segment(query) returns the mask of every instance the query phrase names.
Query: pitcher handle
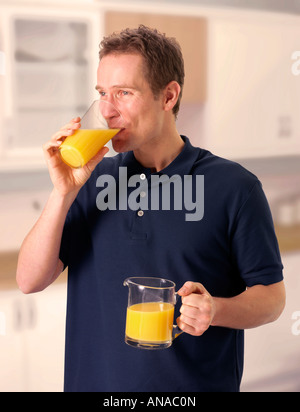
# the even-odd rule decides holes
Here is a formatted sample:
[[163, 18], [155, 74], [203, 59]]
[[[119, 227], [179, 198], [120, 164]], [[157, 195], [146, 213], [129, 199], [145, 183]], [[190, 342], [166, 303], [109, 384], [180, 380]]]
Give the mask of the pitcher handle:
[[[183, 333], [184, 333], [179, 327], [178, 325], [173, 325], [172, 337], [172, 341]], [[178, 295], [176, 291], [175, 294], [175, 306], [178, 300]]]
[[172, 341], [183, 333], [185, 333], [177, 326], [179, 325], [173, 325], [172, 337]]

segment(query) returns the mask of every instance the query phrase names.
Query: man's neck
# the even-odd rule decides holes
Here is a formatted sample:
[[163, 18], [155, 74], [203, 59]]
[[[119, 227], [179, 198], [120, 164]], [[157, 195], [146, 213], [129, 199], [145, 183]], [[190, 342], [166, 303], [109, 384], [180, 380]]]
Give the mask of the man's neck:
[[162, 170], [168, 166], [180, 153], [183, 149], [184, 145], [184, 142], [175, 128], [172, 133], [167, 134], [164, 136], [156, 140], [156, 143], [153, 142], [145, 147], [139, 149], [134, 151], [134, 154], [137, 161], [145, 167], [150, 168], [152, 172], [158, 172]]

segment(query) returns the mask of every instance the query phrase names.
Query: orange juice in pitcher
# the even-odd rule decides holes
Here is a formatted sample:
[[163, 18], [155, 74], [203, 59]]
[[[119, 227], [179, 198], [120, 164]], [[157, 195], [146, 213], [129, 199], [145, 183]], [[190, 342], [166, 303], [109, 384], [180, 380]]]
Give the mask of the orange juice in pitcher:
[[174, 311], [174, 305], [166, 302], [147, 302], [133, 305], [127, 308], [126, 332], [126, 336], [133, 339], [142, 341], [161, 342], [170, 341], [172, 338]]
[[182, 333], [178, 326], [173, 325], [174, 313], [174, 309], [176, 301], [175, 283], [167, 279], [151, 277], [130, 277], [125, 280], [123, 284], [129, 288], [127, 311], [125, 333], [125, 342], [132, 347], [146, 349], [162, 349], [170, 347], [174, 339]]

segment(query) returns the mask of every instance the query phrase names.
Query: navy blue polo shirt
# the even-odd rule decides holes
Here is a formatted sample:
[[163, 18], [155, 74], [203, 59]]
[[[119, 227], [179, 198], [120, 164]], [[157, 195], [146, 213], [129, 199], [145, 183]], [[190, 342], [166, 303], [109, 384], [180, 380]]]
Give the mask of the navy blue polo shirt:
[[[212, 296], [232, 297], [257, 284], [268, 285], [282, 280], [282, 265], [270, 211], [259, 180], [251, 173], [238, 164], [218, 157], [207, 151], [192, 146], [186, 137], [182, 137], [185, 142], [184, 150], [162, 172], [154, 174], [137, 162], [132, 152], [106, 158], [99, 164], [88, 181], [81, 190], [69, 211], [64, 228], [60, 254], [60, 258], [68, 269], [68, 288], [65, 365], [65, 391], [119, 391], [123, 392], [176, 391], [238, 391], [243, 371], [243, 331], [211, 326], [201, 337], [194, 337], [185, 333], [176, 338], [170, 348], [154, 351], [132, 348], [124, 343], [126, 312], [128, 291], [123, 282], [128, 276], [156, 276], [174, 280], [178, 289], [187, 281], [201, 282]], [[163, 197], [154, 199], [152, 206], [150, 200], [155, 188], [151, 181], [154, 175], [169, 177], [170, 204], [163, 203]], [[170, 179], [174, 177], [188, 188], [176, 198], [175, 186]], [[197, 214], [192, 214], [192, 203], [200, 205]]]

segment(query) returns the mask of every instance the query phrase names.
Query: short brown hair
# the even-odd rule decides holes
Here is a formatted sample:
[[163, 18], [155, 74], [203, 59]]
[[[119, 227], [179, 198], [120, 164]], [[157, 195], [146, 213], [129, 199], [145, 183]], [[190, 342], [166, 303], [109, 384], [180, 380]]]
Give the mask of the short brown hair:
[[100, 59], [109, 54], [128, 54], [135, 53], [139, 54], [144, 58], [145, 66], [145, 74], [155, 98], [166, 87], [169, 82], [174, 81], [178, 82], [181, 88], [180, 94], [177, 102], [173, 109], [174, 117], [178, 114], [184, 81], [184, 62], [180, 46], [175, 38], [169, 37], [155, 29], [141, 25], [137, 28], [133, 29], [126, 28], [120, 32], [116, 32], [104, 38], [101, 42], [99, 55]]

